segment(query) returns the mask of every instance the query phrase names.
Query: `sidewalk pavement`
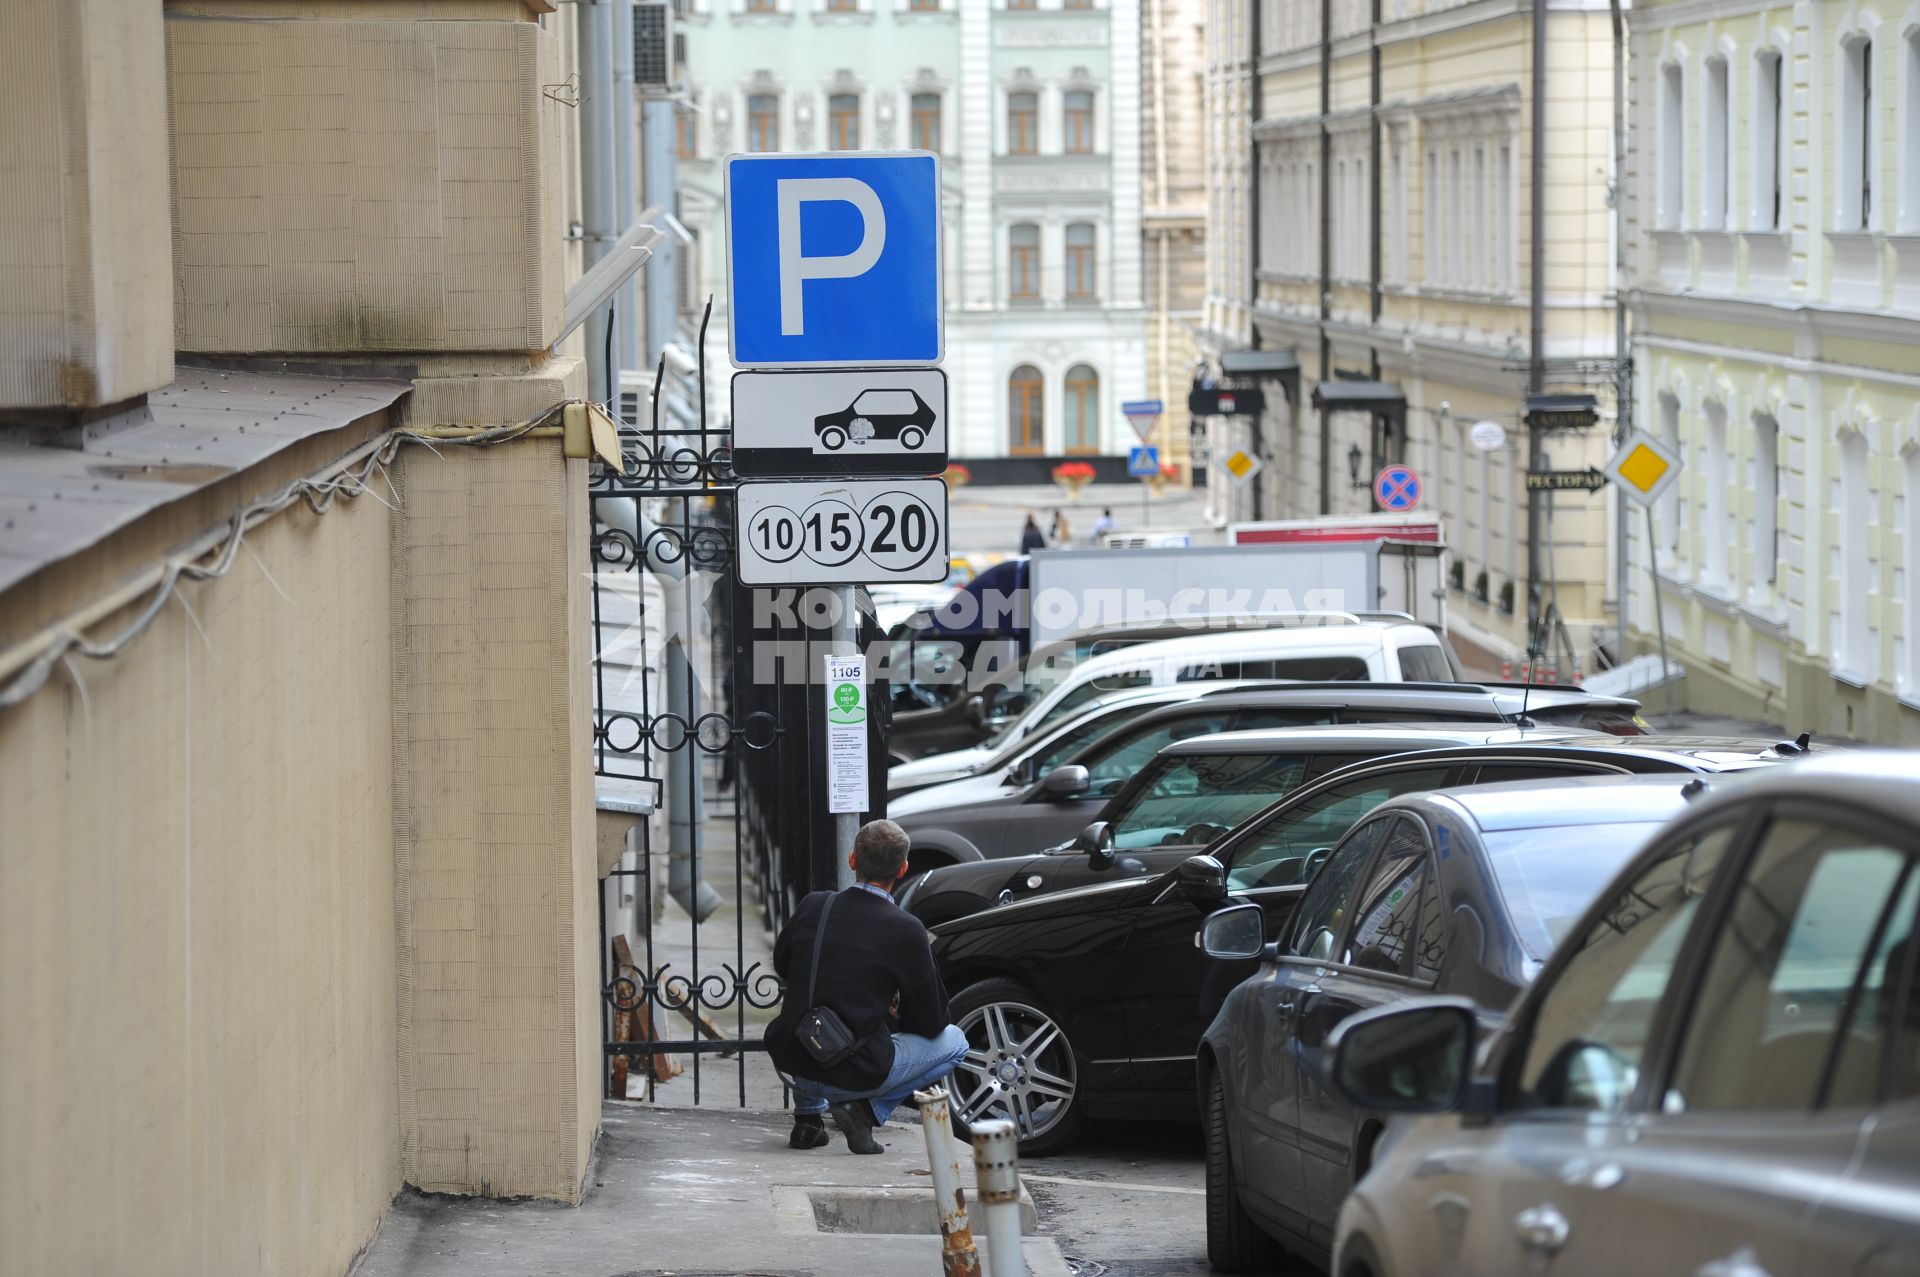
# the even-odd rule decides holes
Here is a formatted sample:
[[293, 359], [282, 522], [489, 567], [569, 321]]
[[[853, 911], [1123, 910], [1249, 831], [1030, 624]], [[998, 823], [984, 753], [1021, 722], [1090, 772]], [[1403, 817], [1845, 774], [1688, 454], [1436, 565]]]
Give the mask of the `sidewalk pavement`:
[[[577, 1209], [544, 1202], [457, 1198], [403, 1192], [352, 1277], [531, 1277], [618, 1274], [622, 1277], [834, 1277], [940, 1277], [939, 1236], [820, 1231], [819, 1221], [835, 1219], [835, 1201], [872, 1202], [877, 1194], [925, 1196], [930, 1227], [932, 1199], [923, 1131], [917, 1124], [892, 1122], [878, 1130], [884, 1155], [852, 1156], [837, 1131], [827, 1148], [797, 1152], [787, 1147], [789, 1113], [725, 1108], [672, 1109], [610, 1101], [584, 1201]], [[1053, 1238], [1028, 1235], [1022, 1249], [1033, 1277], [1069, 1277], [1073, 1271]], [[973, 1227], [988, 1263], [969, 1150], [961, 1158]], [[900, 1214], [897, 1209], [868, 1211], [877, 1220]], [[835, 1189], [867, 1190], [836, 1197]]]

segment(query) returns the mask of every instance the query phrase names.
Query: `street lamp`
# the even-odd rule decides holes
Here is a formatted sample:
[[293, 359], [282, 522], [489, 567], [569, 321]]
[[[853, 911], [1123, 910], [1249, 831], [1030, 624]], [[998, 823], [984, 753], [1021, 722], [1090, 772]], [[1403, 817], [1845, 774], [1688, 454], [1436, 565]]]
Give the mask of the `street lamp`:
[[1362, 478], [1362, 466], [1364, 459], [1364, 455], [1361, 449], [1357, 444], [1352, 444], [1348, 450], [1347, 457], [1351, 486], [1356, 490], [1365, 488], [1369, 486], [1368, 481]]

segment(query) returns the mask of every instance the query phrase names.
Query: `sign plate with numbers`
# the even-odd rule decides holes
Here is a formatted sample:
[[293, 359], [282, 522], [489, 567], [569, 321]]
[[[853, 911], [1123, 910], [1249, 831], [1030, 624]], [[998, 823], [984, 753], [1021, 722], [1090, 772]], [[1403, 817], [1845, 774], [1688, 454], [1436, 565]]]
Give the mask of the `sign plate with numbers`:
[[735, 490], [735, 539], [739, 580], [747, 586], [908, 583], [940, 583], [949, 572], [947, 486], [939, 478], [740, 483]]

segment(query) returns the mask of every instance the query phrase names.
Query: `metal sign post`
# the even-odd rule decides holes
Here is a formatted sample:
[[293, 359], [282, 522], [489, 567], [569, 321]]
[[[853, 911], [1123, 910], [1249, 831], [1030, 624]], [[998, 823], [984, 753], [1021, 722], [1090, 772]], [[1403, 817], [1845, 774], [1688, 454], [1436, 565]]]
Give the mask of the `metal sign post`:
[[1657, 537], [1652, 505], [1677, 480], [1684, 458], [1664, 441], [1638, 430], [1630, 433], [1603, 471], [1624, 498], [1641, 505], [1645, 511], [1651, 602], [1654, 611], [1669, 730], [1675, 725], [1672, 684], [1668, 674], [1668, 655], [1657, 563]]
[[1148, 481], [1160, 473], [1157, 449], [1147, 446], [1140, 446], [1130, 449], [1128, 471], [1130, 476], [1141, 480], [1142, 508], [1142, 527], [1150, 523]]

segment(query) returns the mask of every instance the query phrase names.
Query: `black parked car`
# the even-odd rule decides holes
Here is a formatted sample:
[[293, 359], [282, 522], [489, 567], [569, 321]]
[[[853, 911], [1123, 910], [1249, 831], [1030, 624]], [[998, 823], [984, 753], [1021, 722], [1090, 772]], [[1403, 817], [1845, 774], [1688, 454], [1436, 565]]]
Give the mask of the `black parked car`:
[[[1354, 822], [1385, 800], [1442, 788], [1539, 777], [1604, 777], [1636, 772], [1676, 774], [1738, 769], [1785, 756], [1773, 748], [1722, 741], [1681, 747], [1655, 739], [1612, 744], [1536, 745], [1513, 743], [1405, 754], [1352, 765], [1306, 784], [1195, 855], [1191, 845], [1168, 852], [1175, 864], [1149, 849], [1118, 857], [1099, 884], [1054, 892], [947, 922], [934, 930], [933, 952], [952, 997], [953, 1014], [976, 1048], [954, 1077], [962, 1113], [1015, 1119], [1025, 1152], [1040, 1153], [1064, 1147], [1087, 1117], [1193, 1119], [1195, 1047], [1229, 991], [1257, 968], [1254, 962], [1211, 961], [1195, 945], [1204, 915], [1231, 897], [1259, 904], [1266, 916], [1269, 938], [1281, 937], [1308, 880]], [[1058, 866], [1083, 866], [1087, 855], [1033, 857], [1037, 877]], [[936, 871], [941, 875], [989, 868], [983, 865]]]
[[1197, 1075], [1208, 1143], [1208, 1258], [1226, 1272], [1267, 1271], [1285, 1248], [1325, 1266], [1341, 1201], [1368, 1165], [1385, 1122], [1333, 1090], [1323, 1063], [1332, 1031], [1350, 1015], [1433, 991], [1468, 998], [1493, 1015], [1507, 1007], [1618, 868], [1684, 806], [1690, 781], [1670, 776], [1530, 782], [1408, 795], [1378, 807], [1337, 844], [1280, 937], [1268, 945], [1257, 904], [1235, 904], [1206, 920], [1203, 951], [1237, 969], [1251, 956], [1263, 960], [1257, 975], [1230, 991], [1200, 1044]]
[[871, 439], [894, 440], [907, 450], [917, 449], [924, 441], [935, 420], [935, 412], [914, 390], [902, 388], [876, 388], [863, 391], [847, 408], [815, 418], [815, 431], [822, 445], [831, 450], [837, 450], [848, 442], [863, 443]]
[[[1699, 737], [1608, 737], [1541, 731], [1491, 733], [1471, 728], [1375, 727], [1277, 732], [1273, 740], [1295, 751], [1312, 750], [1324, 755], [1305, 769], [1309, 778], [1367, 757], [1420, 749], [1437, 762], [1453, 758], [1476, 763], [1484, 772], [1453, 783], [1572, 775], [1728, 771], [1799, 756], [1811, 746]], [[1043, 851], [943, 867], [906, 879], [899, 891], [900, 902], [929, 926], [987, 908], [1049, 892], [1169, 871], [1208, 840], [1171, 839], [1134, 829], [1153, 814], [1155, 786], [1143, 773], [1098, 811], [1098, 818], [1073, 839]], [[907, 803], [899, 818], [916, 842], [941, 849], [949, 844], [922, 832], [927, 819]], [[1044, 779], [1025, 801], [1067, 804], [1080, 800], [1077, 794], [1048, 795]], [[1208, 738], [1198, 749], [1218, 750], [1253, 733]], [[1203, 709], [1207, 700], [1195, 700], [1160, 714], [1176, 717]], [[1150, 769], [1157, 776], [1173, 765], [1156, 758]], [[1491, 745], [1515, 745], [1518, 750], [1488, 750]], [[991, 811], [983, 802], [975, 822]], [[1010, 789], [1011, 798], [1020, 800], [1023, 790]], [[1365, 809], [1353, 809], [1348, 824]], [[1164, 753], [1188, 748], [1177, 744]]]

